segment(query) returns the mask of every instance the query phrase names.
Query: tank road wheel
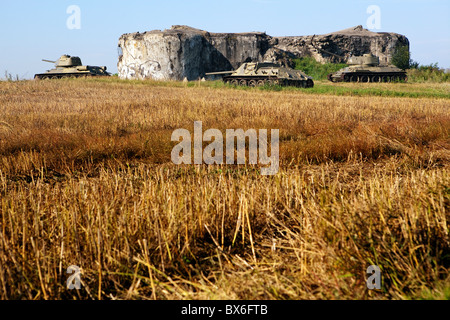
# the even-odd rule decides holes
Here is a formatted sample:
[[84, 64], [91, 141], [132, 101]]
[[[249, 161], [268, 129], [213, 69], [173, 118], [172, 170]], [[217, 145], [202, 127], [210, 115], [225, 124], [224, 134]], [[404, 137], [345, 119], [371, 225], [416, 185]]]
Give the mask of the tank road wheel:
[[361, 76], [361, 77], [360, 81], [363, 82], [369, 82], [370, 80], [370, 78], [368, 76], [365, 75]]
[[248, 86], [251, 87], [256, 87], [257, 83], [256, 80], [251, 80], [248, 82]]
[[239, 81], [236, 79], [232, 79], [230, 82], [230, 84], [235, 86], [239, 85]]
[[270, 86], [274, 85], [274, 83], [272, 79], [268, 79], [267, 81], [266, 79], [266, 83]]
[[389, 82], [390, 82], [390, 77], [388, 76], [382, 76], [382, 82], [386, 83]]
[[314, 83], [313, 80], [309, 79], [306, 81], [306, 88], [312, 88], [314, 87]]
[[263, 80], [258, 80], [257, 82], [257, 86], [260, 87], [264, 86], [265, 85], [265, 81]]
[[350, 82], [357, 82], [358, 80], [357, 76], [350, 76]]
[[344, 82], [348, 82], [351, 81], [351, 77], [349, 75], [345, 75], [344, 78]]
[[376, 75], [377, 76], [372, 76], [371, 81], [372, 82], [380, 82], [380, 77]]
[[246, 86], [247, 85], [247, 81], [245, 79], [241, 79], [240, 81], [239, 79], [239, 85], [242, 86]]

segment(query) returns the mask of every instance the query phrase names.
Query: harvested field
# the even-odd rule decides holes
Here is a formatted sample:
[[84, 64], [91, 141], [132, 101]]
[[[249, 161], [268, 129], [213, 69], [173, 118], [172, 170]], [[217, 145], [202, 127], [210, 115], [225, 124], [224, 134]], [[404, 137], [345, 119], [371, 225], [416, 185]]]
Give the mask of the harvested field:
[[[328, 84], [317, 82], [314, 89], [234, 88], [215, 83], [192, 83], [136, 81], [121, 81], [113, 79], [71, 79], [64, 80], [0, 82], [0, 299], [392, 299], [449, 298], [450, 292], [450, 213], [450, 109], [449, 84], [353, 84]], [[193, 131], [193, 122], [201, 120], [204, 129], [280, 129], [280, 166], [277, 175], [261, 176], [259, 165], [176, 165], [171, 162], [172, 132], [179, 127]], [[71, 265], [81, 266], [82, 290], [66, 290], [67, 268]], [[382, 289], [367, 290], [366, 268], [378, 264], [382, 273]]]

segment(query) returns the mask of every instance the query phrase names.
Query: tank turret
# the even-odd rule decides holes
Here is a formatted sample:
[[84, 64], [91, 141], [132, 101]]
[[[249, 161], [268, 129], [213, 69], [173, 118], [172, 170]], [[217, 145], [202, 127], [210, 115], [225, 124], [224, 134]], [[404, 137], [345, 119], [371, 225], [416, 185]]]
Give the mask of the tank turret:
[[57, 61], [42, 59], [43, 61], [55, 64], [55, 68], [47, 71], [47, 72], [35, 75], [34, 78], [37, 79], [56, 79], [68, 77], [76, 77], [99, 76], [108, 76], [111, 74], [106, 71], [106, 66], [83, 66], [80, 58], [75, 56], [66, 55], [62, 55]]
[[353, 56], [348, 59], [347, 64], [350, 65], [372, 66], [378, 66], [379, 64], [379, 58], [370, 54], [365, 54], [362, 56]]
[[336, 72], [328, 74], [327, 79], [333, 82], [380, 82], [403, 81], [407, 80], [406, 72], [392, 65], [380, 66], [379, 58], [371, 54], [365, 54], [361, 56], [352, 56], [347, 61], [348, 67], [340, 69]]
[[259, 86], [263, 86], [267, 84], [275, 84], [283, 86], [292, 86], [308, 88], [314, 86], [313, 79], [301, 71], [288, 68], [272, 62], [245, 62], [238, 69], [231, 71], [212, 72], [204, 74], [207, 76], [223, 75], [223, 82], [234, 85], [249, 86], [254, 87]]
[[62, 55], [55, 63], [56, 67], [71, 67], [80, 66], [82, 65], [81, 60], [79, 57], [67, 55]]

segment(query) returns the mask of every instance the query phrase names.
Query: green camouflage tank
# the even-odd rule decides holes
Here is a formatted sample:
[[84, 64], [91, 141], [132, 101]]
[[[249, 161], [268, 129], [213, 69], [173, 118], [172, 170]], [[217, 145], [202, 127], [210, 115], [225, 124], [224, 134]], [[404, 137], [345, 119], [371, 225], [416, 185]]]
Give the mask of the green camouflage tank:
[[313, 87], [314, 83], [312, 77], [308, 76], [300, 70], [295, 70], [287, 67], [283, 67], [279, 64], [271, 62], [245, 62], [237, 70], [231, 71], [227, 71], [206, 73], [207, 76], [214, 75], [224, 75], [223, 80], [225, 82], [233, 85], [250, 86], [250, 87], [263, 86], [267, 84], [271, 85], [292, 86], [307, 88]]
[[99, 76], [108, 76], [111, 74], [106, 71], [106, 66], [99, 67], [97, 66], [83, 66], [79, 57], [67, 55], [63, 55], [56, 61], [47, 60], [43, 59], [42, 61], [53, 63], [55, 63], [55, 68], [47, 71], [47, 72], [39, 74], [35, 74], [34, 79], [58, 79], [66, 77], [76, 77]]
[[379, 65], [379, 58], [370, 54], [365, 54], [361, 56], [350, 57], [347, 62], [348, 67], [341, 69], [336, 72], [328, 74], [328, 80], [335, 82], [380, 82], [403, 81], [407, 80], [406, 72], [392, 65], [382, 66]]

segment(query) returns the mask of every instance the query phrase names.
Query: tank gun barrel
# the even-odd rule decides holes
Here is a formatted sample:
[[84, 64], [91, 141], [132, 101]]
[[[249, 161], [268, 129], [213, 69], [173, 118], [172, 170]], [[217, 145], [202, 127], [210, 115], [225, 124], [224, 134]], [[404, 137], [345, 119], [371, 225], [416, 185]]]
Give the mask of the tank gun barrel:
[[235, 72], [233, 71], [220, 71], [222, 72], [217, 72], [205, 73], [205, 75], [220, 75], [231, 74]]
[[49, 60], [45, 59], [42, 59], [42, 61], [52, 63], [56, 63], [56, 61]]

